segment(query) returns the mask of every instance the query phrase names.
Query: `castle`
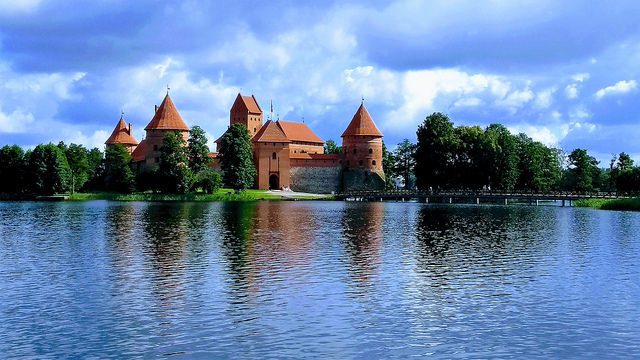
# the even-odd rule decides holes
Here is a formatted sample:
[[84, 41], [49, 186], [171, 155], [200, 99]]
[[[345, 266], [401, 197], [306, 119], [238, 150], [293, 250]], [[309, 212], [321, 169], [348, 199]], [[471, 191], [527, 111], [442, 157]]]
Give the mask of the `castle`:
[[[327, 193], [334, 191], [362, 189], [376, 189], [384, 187], [384, 176], [382, 160], [382, 141], [383, 135], [378, 129], [362, 103], [342, 134], [342, 154], [324, 154], [324, 142], [304, 123], [268, 120], [263, 124], [263, 112], [254, 96], [243, 96], [239, 92], [230, 110], [230, 125], [241, 124], [247, 128], [252, 138], [254, 161], [257, 172], [255, 187], [259, 189], [272, 189], [289, 188], [296, 191]], [[160, 160], [160, 149], [164, 136], [170, 132], [179, 132], [187, 141], [189, 132], [189, 128], [182, 119], [168, 92], [160, 106], [156, 106], [153, 118], [145, 128], [146, 136], [139, 144], [133, 137], [131, 124], [127, 125], [122, 116], [105, 144], [109, 146], [121, 144], [131, 153], [132, 160], [138, 169], [156, 167]], [[212, 166], [217, 167], [217, 151], [210, 154], [214, 160]], [[216, 142], [218, 149], [220, 145], [220, 137]]]

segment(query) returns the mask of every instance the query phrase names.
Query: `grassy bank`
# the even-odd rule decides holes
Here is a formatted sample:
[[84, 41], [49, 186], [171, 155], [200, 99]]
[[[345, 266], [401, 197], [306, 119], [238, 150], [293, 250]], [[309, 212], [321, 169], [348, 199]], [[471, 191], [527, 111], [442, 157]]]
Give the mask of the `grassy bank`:
[[237, 194], [228, 189], [221, 189], [212, 194], [199, 193], [177, 194], [159, 194], [146, 192], [142, 193], [123, 194], [103, 192], [93, 193], [77, 193], [70, 195], [69, 200], [74, 201], [101, 200], [124, 201], [157, 201], [161, 202], [176, 201], [202, 201], [206, 202], [219, 201], [251, 201], [269, 199], [281, 199], [282, 197], [277, 195], [269, 194], [265, 191], [257, 190], [247, 190]]
[[197, 193], [179, 194], [157, 194], [148, 192], [142, 193], [124, 194], [104, 192], [92, 193], [77, 193], [69, 196], [69, 200], [74, 201], [102, 200], [121, 201], [150, 201], [163, 202], [198, 201], [205, 202], [228, 201], [245, 201], [268, 200], [310, 200], [314, 199], [327, 200], [333, 199], [329, 196], [320, 198], [311, 196], [284, 196], [271, 194], [264, 190], [256, 190], [250, 189], [236, 194], [232, 189], [221, 189], [212, 194]]
[[574, 206], [583, 207], [587, 207], [596, 209], [607, 210], [621, 210], [640, 211], [640, 196], [639, 198], [625, 199], [599, 199], [579, 200], [574, 202]]

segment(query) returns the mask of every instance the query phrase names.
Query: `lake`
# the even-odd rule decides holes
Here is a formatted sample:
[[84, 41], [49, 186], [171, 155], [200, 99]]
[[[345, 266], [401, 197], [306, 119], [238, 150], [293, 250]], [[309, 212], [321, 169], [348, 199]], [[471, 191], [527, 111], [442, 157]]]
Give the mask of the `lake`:
[[445, 205], [412, 203], [298, 202], [266, 201], [251, 203], [158, 203], [97, 201], [48, 203], [0, 202], [0, 352], [4, 358], [233, 358], [321, 358], [350, 359], [426, 357], [443, 358], [640, 358], [640, 214], [553, 206]]

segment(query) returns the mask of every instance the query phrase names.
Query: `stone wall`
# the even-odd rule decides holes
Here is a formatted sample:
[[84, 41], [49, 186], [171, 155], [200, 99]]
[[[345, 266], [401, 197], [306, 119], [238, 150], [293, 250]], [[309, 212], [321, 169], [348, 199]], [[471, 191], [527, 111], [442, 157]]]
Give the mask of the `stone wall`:
[[291, 190], [295, 191], [326, 194], [333, 192], [337, 192], [341, 190], [342, 169], [338, 166], [334, 167], [291, 167], [290, 172], [290, 185]]
[[385, 186], [385, 182], [384, 175], [380, 173], [367, 170], [347, 169], [343, 172], [343, 191], [368, 190], [382, 190]]

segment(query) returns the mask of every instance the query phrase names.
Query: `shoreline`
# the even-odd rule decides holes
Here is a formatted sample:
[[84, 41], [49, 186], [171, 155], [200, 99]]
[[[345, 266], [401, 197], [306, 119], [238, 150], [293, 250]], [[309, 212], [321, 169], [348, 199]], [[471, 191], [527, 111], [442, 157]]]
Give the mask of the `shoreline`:
[[51, 201], [67, 201], [76, 202], [102, 200], [111, 201], [137, 201], [160, 202], [246, 202], [264, 200], [289, 201], [306, 200], [335, 200], [334, 196], [330, 194], [312, 194], [289, 192], [282, 192], [259, 190], [247, 190], [237, 193], [230, 189], [221, 189], [212, 194], [198, 193], [175, 194], [143, 193], [138, 193], [126, 194], [105, 192], [85, 193], [63, 194], [45, 197], [27, 194], [0, 194], [0, 201], [36, 201], [40, 202]]
[[617, 199], [600, 199], [578, 200], [574, 202], [574, 206], [579, 207], [585, 207], [600, 210], [606, 210], [629, 211], [640, 211], [640, 197], [635, 198]]

